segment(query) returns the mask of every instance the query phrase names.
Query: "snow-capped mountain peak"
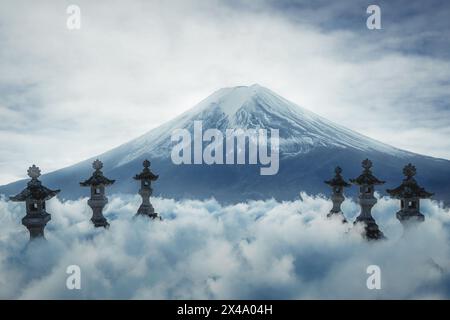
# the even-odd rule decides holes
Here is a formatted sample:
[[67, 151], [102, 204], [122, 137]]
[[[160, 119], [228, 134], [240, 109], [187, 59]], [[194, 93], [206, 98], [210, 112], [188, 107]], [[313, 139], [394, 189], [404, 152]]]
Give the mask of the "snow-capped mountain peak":
[[283, 98], [270, 90], [257, 84], [249, 86], [240, 86], [223, 88], [218, 90], [202, 101], [188, 112], [192, 115], [202, 113], [206, 115], [216, 108], [231, 120], [239, 116], [239, 112], [244, 110], [248, 113], [267, 111], [286, 115], [289, 113], [298, 113], [304, 116], [309, 116], [307, 110], [293, 104]]
[[287, 100], [268, 89], [257, 84], [249, 86], [242, 86], [223, 88], [215, 92], [192, 108], [171, 121], [112, 151], [115, 158], [119, 160], [116, 165], [120, 166], [145, 154], [150, 154], [154, 157], [169, 157], [171, 148], [171, 133], [176, 129], [185, 129], [192, 130], [193, 121], [202, 121], [204, 128], [216, 128], [223, 132], [227, 129], [248, 128], [278, 129], [280, 134], [280, 154], [287, 156], [293, 156], [300, 153], [306, 153], [317, 147], [351, 148], [363, 151], [373, 150], [400, 156], [408, 153], [364, 136], [334, 123]]
[[209, 108], [212, 106], [218, 106], [223, 113], [228, 117], [232, 117], [235, 116], [239, 109], [243, 108], [252, 103], [254, 98], [258, 95], [262, 88], [257, 84], [248, 87], [246, 86], [240, 86], [220, 89], [203, 101], [200, 106], [204, 110]]

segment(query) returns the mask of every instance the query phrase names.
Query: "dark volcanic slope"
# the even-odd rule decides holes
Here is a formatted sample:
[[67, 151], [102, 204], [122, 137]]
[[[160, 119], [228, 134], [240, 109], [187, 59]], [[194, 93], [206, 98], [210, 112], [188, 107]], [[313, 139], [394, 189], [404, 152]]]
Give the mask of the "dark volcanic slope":
[[[301, 190], [310, 193], [328, 193], [328, 188], [322, 181], [331, 177], [335, 166], [340, 165], [344, 170], [344, 177], [356, 177], [361, 171], [360, 161], [368, 157], [374, 162], [373, 172], [381, 179], [388, 181], [379, 191], [396, 186], [402, 181], [402, 167], [410, 162], [416, 165], [418, 172], [417, 179], [420, 184], [436, 194], [435, 198], [450, 202], [450, 161], [420, 155], [401, 150], [369, 138], [333, 123], [306, 110], [286, 100], [267, 89], [257, 85], [247, 87], [238, 87], [221, 89], [184, 114], [132, 141], [99, 156], [105, 165], [104, 171], [107, 176], [117, 180], [109, 192], [136, 193], [139, 187], [131, 177], [141, 170], [143, 158], [151, 158], [153, 171], [161, 176], [154, 186], [155, 195], [177, 198], [197, 198], [201, 199], [213, 197], [224, 202], [232, 202], [273, 197], [282, 201], [296, 198]], [[271, 176], [260, 176], [260, 165], [173, 165], [170, 156], [173, 144], [170, 138], [174, 129], [185, 128], [192, 132], [194, 120], [202, 120], [203, 129], [216, 128], [224, 132], [228, 128], [249, 128], [280, 129], [280, 168], [278, 174]], [[44, 175], [41, 179], [50, 187], [62, 189], [61, 197], [68, 199], [74, 199], [87, 194], [87, 190], [80, 188], [78, 182], [91, 174], [91, 162], [95, 157], [79, 164]], [[0, 187], [0, 193], [10, 195], [18, 192], [26, 185], [24, 180]], [[350, 188], [348, 194], [355, 194], [357, 188]]]

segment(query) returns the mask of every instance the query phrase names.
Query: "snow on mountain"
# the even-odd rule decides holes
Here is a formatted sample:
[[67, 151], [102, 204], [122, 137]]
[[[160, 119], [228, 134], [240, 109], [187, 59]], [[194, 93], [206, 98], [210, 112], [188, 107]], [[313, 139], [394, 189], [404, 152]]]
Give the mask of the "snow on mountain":
[[353, 148], [363, 151], [377, 151], [401, 157], [411, 153], [393, 147], [364, 136], [325, 119], [285, 99], [264, 87], [255, 84], [251, 86], [242, 86], [220, 89], [180, 116], [132, 141], [112, 151], [118, 159], [116, 166], [120, 166], [149, 153], [157, 157], [169, 157], [172, 145], [170, 138], [172, 130], [184, 128], [190, 129], [194, 120], [203, 120], [203, 128], [217, 128], [223, 132], [229, 128], [246, 128], [280, 129], [280, 152], [285, 155], [295, 156], [297, 154], [306, 153], [315, 147]]

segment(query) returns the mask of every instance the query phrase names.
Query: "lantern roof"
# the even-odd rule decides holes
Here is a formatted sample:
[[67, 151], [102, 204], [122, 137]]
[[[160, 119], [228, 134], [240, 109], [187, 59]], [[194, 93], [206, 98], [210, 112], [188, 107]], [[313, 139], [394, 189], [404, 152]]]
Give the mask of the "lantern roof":
[[40, 168], [33, 164], [28, 170], [28, 176], [32, 179], [27, 183], [27, 187], [18, 194], [9, 198], [12, 201], [20, 202], [28, 200], [38, 200], [45, 201], [50, 199], [54, 197], [61, 190], [52, 190], [42, 185], [41, 181], [37, 179], [41, 176]]
[[396, 188], [386, 190], [389, 195], [395, 198], [422, 198], [424, 199], [429, 198], [434, 195], [434, 194], [427, 191], [422, 187], [419, 186], [417, 182], [414, 178], [417, 172], [416, 167], [410, 163], [404, 167], [403, 172], [405, 177], [401, 185]]
[[93, 166], [94, 170], [95, 170], [90, 178], [80, 183], [81, 186], [96, 186], [103, 185], [107, 186], [108, 185], [112, 185], [115, 181], [116, 180], [111, 180], [107, 178], [104, 176], [102, 171], [101, 170], [103, 167], [103, 163], [98, 159], [93, 162]]
[[372, 161], [368, 160], [370, 159], [365, 159], [362, 163], [363, 171], [361, 175], [354, 179], [350, 179], [350, 182], [354, 184], [361, 185], [380, 185], [385, 183], [385, 181], [380, 180], [373, 175], [371, 169], [372, 165]]
[[143, 168], [142, 172], [134, 176], [134, 179], [137, 180], [149, 180], [153, 181], [157, 180], [159, 176], [152, 173], [150, 169], [151, 162], [150, 161], [146, 159], [143, 163]]
[[346, 181], [345, 181], [341, 174], [342, 172], [342, 170], [338, 165], [335, 169], [335, 175], [331, 180], [323, 181], [327, 184], [333, 187], [339, 186], [344, 187], [348, 187], [351, 185]]

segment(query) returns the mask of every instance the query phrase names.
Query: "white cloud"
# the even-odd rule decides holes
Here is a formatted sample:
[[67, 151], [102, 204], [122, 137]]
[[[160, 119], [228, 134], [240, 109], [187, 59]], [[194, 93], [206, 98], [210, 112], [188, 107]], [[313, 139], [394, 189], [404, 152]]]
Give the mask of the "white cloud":
[[[398, 202], [382, 198], [375, 208], [374, 215], [389, 240], [370, 244], [360, 238], [357, 229], [334, 220], [327, 220], [325, 216], [331, 206], [327, 199], [303, 194], [300, 200], [279, 203], [273, 200], [248, 202], [229, 206], [222, 206], [214, 200], [202, 201], [177, 201], [157, 198], [153, 200], [155, 208], [164, 217], [164, 221], [151, 221], [133, 218], [139, 204], [139, 196], [113, 196], [105, 212], [111, 223], [110, 230], [96, 229], [89, 223], [90, 212], [85, 199], [61, 203], [56, 198], [48, 202], [48, 210], [53, 216], [46, 230], [47, 242], [37, 242], [27, 245], [28, 232], [20, 223], [23, 208], [21, 204], [0, 201], [0, 297], [30, 299], [77, 298], [174, 299], [208, 298], [222, 299], [281, 298], [289, 299], [324, 298], [448, 298], [450, 294], [448, 290], [450, 254], [448, 243], [449, 210], [441, 208], [437, 202], [425, 201], [422, 206], [427, 220], [410, 236], [402, 237], [402, 228], [395, 218]], [[66, 290], [66, 267], [73, 264], [80, 265], [82, 273], [82, 290]], [[382, 290], [368, 290], [366, 268], [372, 264], [380, 265], [382, 272]], [[346, 214], [351, 220], [358, 212], [358, 206], [348, 199], [344, 204]]]

